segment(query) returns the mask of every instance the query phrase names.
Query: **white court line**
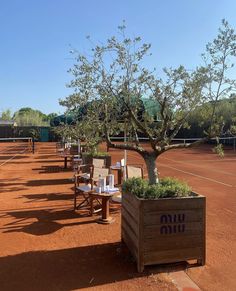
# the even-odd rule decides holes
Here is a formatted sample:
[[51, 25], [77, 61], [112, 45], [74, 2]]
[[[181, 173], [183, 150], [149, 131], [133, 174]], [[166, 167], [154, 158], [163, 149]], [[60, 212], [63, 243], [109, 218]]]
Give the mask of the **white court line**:
[[7, 147], [7, 150], [6, 148], [1, 150], [0, 153], [6, 153], [13, 148], [15, 148], [19, 145], [15, 145], [13, 146]]
[[27, 149], [28, 148], [25, 149], [19, 153], [16, 154], [9, 159], [0, 164], [0, 167], [4, 165], [8, 162], [15, 158], [16, 156], [21, 154], [25, 152]]
[[[206, 159], [190, 160], [188, 158], [188, 162], [203, 161], [210, 162], [214, 162], [218, 163], [219, 162], [232, 161], [236, 161], [236, 158], [227, 158], [229, 159], [225, 158], [220, 159], [222, 160], [208, 159], [210, 160]], [[165, 159], [167, 159], [166, 157]]]
[[166, 164], [158, 163], [161, 165], [168, 168], [173, 169], [180, 172], [193, 176], [203, 179], [213, 182], [226, 186], [230, 187], [234, 187], [234, 185], [228, 184], [218, 181], [214, 179], [209, 178], [199, 175], [189, 172], [178, 169], [177, 168], [165, 165]]
[[[226, 175], [235, 177], [236, 175], [236, 174], [228, 173], [230, 172], [223, 171], [212, 169], [209, 170], [217, 173], [222, 173]], [[191, 167], [191, 163], [187, 162], [179, 161], [167, 158], [161, 158], [164, 159], [174, 162], [186, 165], [190, 165]], [[205, 166], [201, 166], [201, 165], [194, 164], [194, 167], [205, 168]], [[207, 162], [209, 160], [203, 160]]]
[[[179, 169], [174, 167], [168, 166], [160, 162], [158, 162], [158, 164], [168, 168], [173, 169], [180, 172], [193, 176], [203, 179], [216, 183], [229, 187], [236, 187], [233, 185], [224, 183], [214, 179], [209, 178], [199, 175], [189, 172], [185, 171]], [[128, 154], [128, 158], [130, 156], [132, 156], [132, 154], [135, 154], [131, 152], [131, 153]]]

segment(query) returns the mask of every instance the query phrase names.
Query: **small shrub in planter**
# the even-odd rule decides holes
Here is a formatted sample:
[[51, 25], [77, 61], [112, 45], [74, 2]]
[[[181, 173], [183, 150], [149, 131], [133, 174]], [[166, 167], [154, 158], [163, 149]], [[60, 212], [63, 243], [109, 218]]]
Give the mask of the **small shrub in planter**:
[[122, 189], [123, 193], [122, 198], [122, 239], [126, 244], [135, 258], [137, 262], [138, 271], [143, 271], [145, 265], [177, 262], [196, 259], [202, 266], [205, 262], [205, 197], [192, 192], [188, 185], [171, 178], [160, 179], [160, 183], [153, 185], [149, 185], [148, 182], [139, 178], [132, 178], [124, 182]]

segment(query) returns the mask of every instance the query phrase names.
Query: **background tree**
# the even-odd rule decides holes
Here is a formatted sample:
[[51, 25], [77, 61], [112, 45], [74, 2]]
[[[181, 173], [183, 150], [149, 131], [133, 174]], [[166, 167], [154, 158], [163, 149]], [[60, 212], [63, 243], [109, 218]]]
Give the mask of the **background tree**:
[[[207, 44], [206, 48], [206, 52], [202, 55], [205, 65], [207, 69], [207, 79], [204, 92], [206, 99], [210, 101], [212, 106], [209, 109], [208, 114], [211, 124], [208, 129], [208, 133], [211, 135], [219, 135], [224, 133], [225, 129], [225, 119], [219, 113], [223, 105], [227, 105], [226, 103], [218, 102], [219, 100], [232, 97], [232, 95], [236, 90], [236, 80], [229, 77], [229, 72], [234, 66], [234, 62], [233, 60], [236, 56], [236, 35], [234, 30], [230, 27], [228, 22], [224, 19], [222, 21], [222, 26], [219, 28], [219, 32], [216, 38], [212, 42]], [[215, 113], [218, 109], [218, 114]]]
[[56, 113], [49, 113], [46, 117], [45, 119], [49, 122], [50, 125], [51, 123], [54, 119], [54, 118], [58, 116], [58, 114]]
[[1, 112], [1, 114], [0, 119], [5, 121], [9, 121], [12, 120], [12, 114], [10, 109], [7, 109]]
[[[206, 131], [209, 127], [211, 121], [212, 103], [208, 102], [198, 107], [192, 112], [190, 114], [188, 121], [190, 127], [179, 132], [179, 136], [190, 137], [190, 138], [195, 137], [200, 137], [204, 136], [204, 131]], [[225, 98], [218, 101], [215, 110], [215, 114], [218, 118], [218, 122], [221, 122], [223, 126], [220, 135], [224, 136], [224, 135], [228, 136], [232, 136], [232, 127], [234, 124], [233, 120], [236, 115], [236, 99], [232, 98]]]
[[77, 143], [78, 139], [80, 142], [84, 142], [90, 153], [96, 153], [98, 150], [98, 146], [101, 141], [102, 141], [101, 134], [101, 133], [98, 128], [94, 127], [95, 126], [90, 123], [86, 123], [85, 125], [82, 121], [72, 125], [68, 124], [62, 124], [54, 128], [54, 131], [62, 140], [67, 141], [71, 141]]
[[16, 122], [18, 126], [48, 126], [49, 124], [49, 122], [47, 118], [47, 115], [38, 110], [34, 110], [34, 109], [27, 107], [23, 108], [19, 109], [21, 110], [15, 112], [13, 118], [15, 122]]
[[[101, 44], [93, 47], [90, 56], [79, 54], [75, 57], [76, 63], [69, 71], [74, 78], [69, 85], [76, 92], [60, 102], [70, 110], [76, 110], [80, 107], [89, 104], [86, 114], [83, 118], [83, 126], [89, 126], [92, 130], [97, 129], [106, 140], [109, 147], [135, 151], [143, 157], [147, 167], [150, 185], [158, 182], [158, 174], [156, 164], [157, 157], [167, 151], [173, 149], [191, 147], [207, 140], [213, 136], [219, 134], [221, 129], [216, 114], [216, 103], [224, 93], [228, 94], [233, 90], [235, 83], [226, 77], [226, 72], [229, 68], [228, 59], [235, 56], [235, 35], [233, 30], [229, 27], [227, 22], [223, 21], [217, 37], [212, 43], [207, 45], [206, 52], [205, 62], [209, 61], [208, 65], [199, 67], [190, 73], [182, 65], [175, 69], [164, 69], [164, 78], [157, 78], [154, 73], [143, 66], [144, 57], [149, 56], [150, 44], [142, 44], [140, 37], [126, 38], [124, 25], [119, 27], [119, 36], [109, 38], [105, 44]], [[202, 140], [189, 144], [175, 144], [171, 142], [181, 128], [188, 126], [187, 121], [190, 113], [197, 107], [209, 100], [212, 107], [211, 114], [211, 123]], [[141, 101], [142, 97], [154, 100], [159, 104], [159, 113], [156, 121], [148, 112], [140, 113]], [[116, 132], [121, 131], [124, 124], [130, 140], [124, 144], [115, 143], [111, 141], [111, 136]], [[148, 138], [150, 147], [145, 149], [139, 139], [140, 132]], [[84, 131], [85, 135], [89, 133], [89, 129]]]

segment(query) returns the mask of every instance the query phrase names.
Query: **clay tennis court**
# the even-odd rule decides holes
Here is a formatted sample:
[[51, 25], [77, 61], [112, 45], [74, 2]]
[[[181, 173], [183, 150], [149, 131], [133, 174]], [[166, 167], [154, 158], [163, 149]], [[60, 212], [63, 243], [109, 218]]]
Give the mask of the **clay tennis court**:
[[[137, 274], [135, 263], [120, 242], [120, 204], [111, 204], [111, 214], [115, 219], [115, 223], [108, 225], [99, 225], [94, 221], [96, 217], [89, 217], [87, 211], [73, 212], [73, 195], [72, 170], [63, 170], [63, 159], [56, 155], [54, 143], [38, 143], [34, 155], [25, 151], [16, 153], [14, 148], [0, 147], [0, 280], [1, 290], [74, 290], [78, 289], [101, 290], [177, 290], [166, 273], [171, 267], [159, 266], [146, 267], [144, 274]], [[180, 150], [167, 152], [158, 158], [158, 168], [161, 177], [166, 176], [174, 176], [189, 183], [195, 191], [207, 196], [207, 258], [205, 267], [193, 267], [186, 270], [191, 279], [203, 290], [235, 290], [236, 282], [236, 232], [235, 228], [236, 218], [236, 152], [226, 149], [224, 159], [213, 154], [210, 146], [203, 146], [196, 149]], [[128, 163], [143, 164], [142, 159], [136, 154], [128, 151]], [[111, 150], [112, 164], [123, 158], [123, 152]], [[185, 264], [171, 268], [184, 268]]]

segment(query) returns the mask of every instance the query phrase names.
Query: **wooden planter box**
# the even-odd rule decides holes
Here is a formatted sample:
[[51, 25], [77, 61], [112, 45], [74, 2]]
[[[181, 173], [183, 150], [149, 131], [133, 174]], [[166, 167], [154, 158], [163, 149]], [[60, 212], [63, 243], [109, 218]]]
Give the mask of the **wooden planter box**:
[[147, 200], [138, 198], [129, 192], [122, 195], [122, 232], [121, 230], [122, 241], [125, 242], [130, 251], [136, 260], [138, 271], [142, 273], [145, 265], [149, 265], [176, 262], [196, 259], [199, 265], [205, 265], [205, 221], [206, 201], [204, 196], [197, 195], [192, 197], [180, 198], [171, 198]]

